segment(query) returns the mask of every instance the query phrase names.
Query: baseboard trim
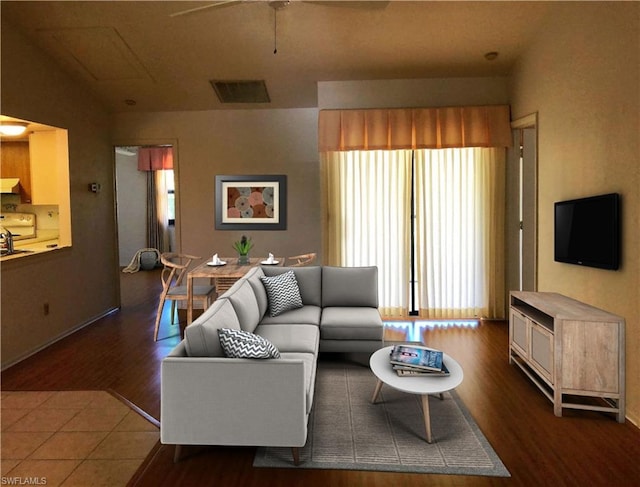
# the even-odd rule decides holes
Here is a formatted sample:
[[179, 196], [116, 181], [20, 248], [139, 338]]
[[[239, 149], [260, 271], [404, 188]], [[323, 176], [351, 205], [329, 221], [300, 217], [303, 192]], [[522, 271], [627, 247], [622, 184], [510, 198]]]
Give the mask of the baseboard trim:
[[9, 368], [45, 349], [55, 343], [78, 331], [113, 313], [120, 310], [120, 307], [112, 307], [103, 313], [92, 318], [66, 331], [41, 345], [21, 355], [15, 359], [1, 366], [0, 371], [4, 371]]

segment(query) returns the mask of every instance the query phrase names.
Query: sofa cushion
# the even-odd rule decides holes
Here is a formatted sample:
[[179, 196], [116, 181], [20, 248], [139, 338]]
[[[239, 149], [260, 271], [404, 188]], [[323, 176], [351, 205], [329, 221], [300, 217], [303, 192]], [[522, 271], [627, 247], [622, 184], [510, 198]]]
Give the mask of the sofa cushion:
[[262, 316], [260, 313], [258, 302], [256, 298], [254, 290], [248, 280], [244, 279], [239, 279], [224, 295], [232, 304], [237, 314], [241, 329], [249, 332], [253, 332], [258, 324]]
[[287, 311], [275, 317], [272, 317], [268, 315], [264, 316], [259, 325], [286, 324], [307, 324], [316, 326], [320, 326], [321, 313], [322, 309], [318, 306], [306, 305], [301, 308]]
[[310, 305], [321, 306], [322, 278], [322, 270], [320, 266], [297, 267], [270, 267], [264, 266], [263, 271], [266, 276], [275, 276], [293, 270], [300, 290], [303, 304]]
[[322, 308], [336, 306], [359, 307], [367, 307], [378, 308], [378, 302], [377, 267], [374, 266], [370, 267], [322, 267]]
[[223, 328], [218, 329], [220, 344], [227, 357], [234, 358], [251, 358], [255, 359], [280, 358], [280, 353], [277, 347], [264, 337], [242, 330]]
[[217, 329], [222, 328], [240, 329], [240, 324], [233, 306], [230, 301], [224, 298], [219, 298], [195, 320], [191, 324], [185, 328], [185, 340], [187, 355], [197, 357], [225, 357], [224, 352], [220, 345]]
[[247, 280], [252, 286], [258, 305], [260, 317], [264, 317], [268, 309], [268, 299], [265, 288], [260, 278], [265, 275], [261, 267], [254, 267], [242, 278]]
[[318, 352], [319, 340], [319, 328], [313, 325], [287, 324], [273, 324], [271, 325], [259, 325], [255, 332], [268, 340], [276, 346], [280, 352], [302, 352], [315, 354]]
[[377, 308], [357, 307], [342, 307], [332, 307], [323, 309], [320, 328], [321, 336], [322, 340], [382, 340], [383, 334], [383, 325], [379, 312]]
[[302, 307], [303, 305], [298, 285], [293, 270], [280, 275], [271, 277], [260, 277], [267, 292], [269, 308], [269, 315], [274, 317], [286, 311]]

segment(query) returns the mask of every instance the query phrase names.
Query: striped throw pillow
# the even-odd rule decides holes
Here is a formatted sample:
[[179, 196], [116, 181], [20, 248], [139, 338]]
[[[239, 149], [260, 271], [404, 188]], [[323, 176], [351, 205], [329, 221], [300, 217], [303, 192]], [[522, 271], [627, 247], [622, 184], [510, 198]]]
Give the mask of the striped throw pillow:
[[282, 274], [270, 277], [262, 276], [261, 279], [266, 290], [268, 299], [269, 313], [271, 317], [275, 317], [289, 310], [300, 308], [303, 306], [302, 300], [298, 284], [293, 269]]
[[224, 351], [226, 356], [232, 358], [252, 358], [257, 359], [276, 358], [280, 358], [280, 353], [276, 346], [266, 339], [258, 335], [243, 330], [224, 328], [219, 328], [218, 333], [221, 346]]

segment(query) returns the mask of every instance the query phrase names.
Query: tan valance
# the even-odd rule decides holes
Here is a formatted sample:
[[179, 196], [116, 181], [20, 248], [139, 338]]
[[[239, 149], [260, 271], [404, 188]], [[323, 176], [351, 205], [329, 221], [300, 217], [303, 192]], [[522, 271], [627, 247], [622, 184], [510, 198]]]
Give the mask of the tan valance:
[[510, 111], [508, 105], [494, 106], [394, 109], [321, 110], [319, 116], [319, 151], [380, 150], [453, 148], [464, 147], [511, 147]]

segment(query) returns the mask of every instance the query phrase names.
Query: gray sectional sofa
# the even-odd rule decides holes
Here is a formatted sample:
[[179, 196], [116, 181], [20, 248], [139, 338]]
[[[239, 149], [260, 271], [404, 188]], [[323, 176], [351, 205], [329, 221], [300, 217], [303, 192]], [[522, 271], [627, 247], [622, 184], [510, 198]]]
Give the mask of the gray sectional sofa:
[[[161, 441], [166, 444], [185, 445], [230, 445], [291, 447], [295, 464], [299, 462], [298, 449], [306, 443], [308, 418], [313, 405], [317, 358], [319, 352], [372, 352], [382, 347], [383, 327], [378, 308], [377, 267], [301, 267], [289, 268], [264, 266], [253, 268], [190, 325], [185, 330], [185, 338], [161, 363]], [[277, 349], [277, 358], [230, 358], [222, 347], [218, 332], [221, 328], [249, 332], [265, 339]], [[291, 309], [271, 316], [280, 301], [278, 284], [290, 276], [293, 271], [300, 299]]]

